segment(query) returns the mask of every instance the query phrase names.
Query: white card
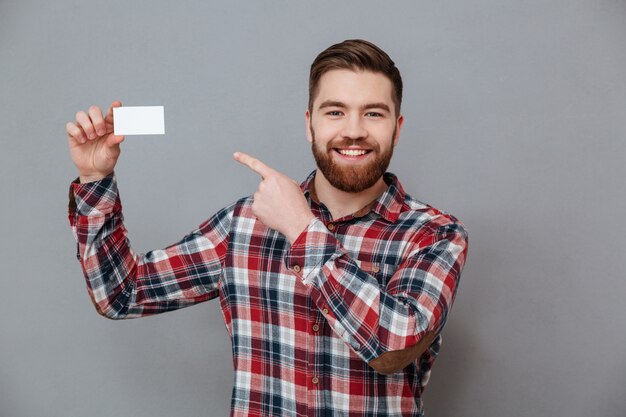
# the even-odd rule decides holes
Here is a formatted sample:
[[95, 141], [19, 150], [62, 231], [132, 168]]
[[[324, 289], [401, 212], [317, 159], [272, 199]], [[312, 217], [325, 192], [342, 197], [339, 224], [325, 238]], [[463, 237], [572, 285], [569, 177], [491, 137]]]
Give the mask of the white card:
[[124, 107], [118, 107], [113, 109], [114, 127], [114, 135], [143, 135], [164, 134], [164, 106], [134, 106]]

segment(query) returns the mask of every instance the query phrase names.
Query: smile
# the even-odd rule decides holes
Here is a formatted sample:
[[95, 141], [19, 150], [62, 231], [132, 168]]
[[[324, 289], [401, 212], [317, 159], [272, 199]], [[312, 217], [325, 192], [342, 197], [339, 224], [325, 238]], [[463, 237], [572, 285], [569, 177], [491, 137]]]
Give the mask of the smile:
[[334, 148], [335, 151], [340, 154], [344, 156], [353, 157], [357, 157], [362, 156], [370, 152], [371, 152], [371, 150], [361, 149], [342, 149]]

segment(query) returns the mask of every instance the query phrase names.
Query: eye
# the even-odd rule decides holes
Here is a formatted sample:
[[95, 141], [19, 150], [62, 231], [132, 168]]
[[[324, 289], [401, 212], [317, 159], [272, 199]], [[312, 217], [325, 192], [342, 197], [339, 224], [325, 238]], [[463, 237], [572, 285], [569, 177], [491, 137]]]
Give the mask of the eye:
[[341, 116], [342, 112], [340, 111], [330, 111], [326, 113], [327, 115], [332, 116]]
[[367, 114], [366, 112], [366, 116], [370, 117], [374, 117], [379, 118], [377, 117], [382, 117], [384, 116], [380, 113], [376, 112], [368, 112]]

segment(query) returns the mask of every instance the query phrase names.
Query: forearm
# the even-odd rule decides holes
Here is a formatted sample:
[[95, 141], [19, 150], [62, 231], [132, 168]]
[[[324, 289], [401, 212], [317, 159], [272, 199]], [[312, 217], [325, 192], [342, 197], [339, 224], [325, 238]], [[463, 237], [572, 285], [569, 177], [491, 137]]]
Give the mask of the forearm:
[[131, 248], [123, 222], [122, 209], [114, 177], [110, 176], [102, 180], [83, 185], [72, 185], [76, 193], [75, 208], [70, 207], [69, 217], [78, 247], [77, 254], [86, 279], [88, 291], [97, 310], [103, 316], [113, 319], [132, 318], [164, 312], [195, 304], [217, 295], [217, 283], [221, 270], [220, 256], [212, 247], [193, 258], [206, 264], [200, 268], [187, 264], [191, 261], [180, 256], [189, 247], [199, 248], [213, 246], [203, 243], [206, 238], [198, 229], [185, 237], [182, 241], [163, 250], [151, 251], [144, 255], [135, 254]]
[[378, 357], [385, 352], [401, 350], [417, 344], [434, 323], [434, 317], [414, 299], [401, 293], [391, 293], [387, 288], [382, 288], [374, 277], [364, 270], [348, 255], [339, 251], [336, 258], [327, 260], [317, 272], [304, 279], [311, 288], [310, 294], [318, 308], [323, 312], [328, 323], [343, 340], [364, 360], [368, 362]]
[[294, 245], [286, 261], [289, 267], [299, 270], [298, 274], [305, 284], [311, 288], [311, 296], [335, 332], [364, 360], [369, 362], [385, 353], [407, 349], [419, 343], [428, 332], [438, 333], [445, 320], [451, 305], [465, 257], [465, 242], [461, 230], [451, 232], [449, 237], [455, 241], [432, 236], [431, 244], [421, 243], [422, 250], [407, 254], [386, 286], [382, 286], [373, 275], [359, 266], [320, 221], [312, 223], [307, 231]]

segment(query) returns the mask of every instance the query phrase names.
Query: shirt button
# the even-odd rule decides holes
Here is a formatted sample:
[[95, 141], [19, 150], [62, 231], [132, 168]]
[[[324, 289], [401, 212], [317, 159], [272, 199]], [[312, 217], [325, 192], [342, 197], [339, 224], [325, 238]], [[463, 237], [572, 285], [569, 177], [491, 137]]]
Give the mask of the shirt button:
[[328, 227], [327, 225], [328, 230], [333, 231], [335, 227], [336, 226], [332, 223], [330, 223], [329, 225], [328, 223]]
[[319, 382], [319, 381], [318, 377], [313, 377], [312, 379], [312, 383], [314, 384], [318, 384]]
[[374, 273], [376, 273], [380, 272], [380, 266], [376, 264], [377, 265], [374, 265], [372, 269]]
[[318, 332], [319, 330], [319, 326], [318, 324], [314, 324], [312, 327], [312, 328], [314, 332]]
[[293, 265], [293, 271], [295, 271], [297, 273], [301, 271], [301, 267], [299, 265], [295, 265], [294, 267]]
[[327, 308], [324, 308], [322, 311], [323, 314], [326, 315], [330, 312], [329, 311]]

